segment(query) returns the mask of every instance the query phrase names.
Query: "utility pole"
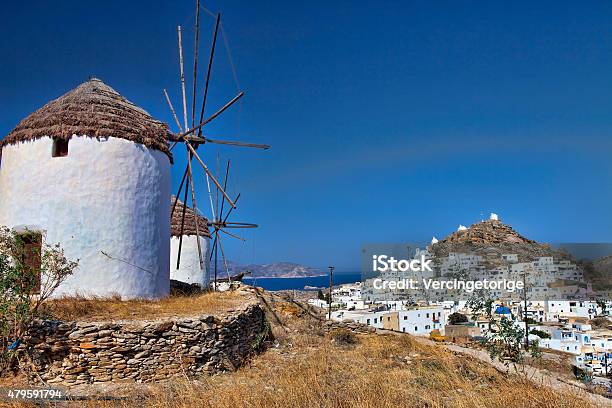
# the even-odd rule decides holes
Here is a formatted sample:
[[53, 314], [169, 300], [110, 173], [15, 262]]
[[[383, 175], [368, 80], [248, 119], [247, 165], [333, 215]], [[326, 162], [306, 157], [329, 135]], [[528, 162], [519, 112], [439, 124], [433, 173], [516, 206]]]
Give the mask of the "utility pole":
[[331, 311], [332, 297], [332, 293], [333, 279], [332, 281], [333, 275], [333, 270], [336, 269], [332, 266], [329, 266], [329, 285], [328, 312], [328, 319], [331, 320]]
[[529, 341], [528, 337], [529, 331], [528, 317], [527, 315], [528, 311], [527, 306], [527, 290], [526, 277], [527, 273], [525, 269], [523, 271], [523, 282], [524, 304], [524, 313], [525, 335], [525, 350], [529, 350]]

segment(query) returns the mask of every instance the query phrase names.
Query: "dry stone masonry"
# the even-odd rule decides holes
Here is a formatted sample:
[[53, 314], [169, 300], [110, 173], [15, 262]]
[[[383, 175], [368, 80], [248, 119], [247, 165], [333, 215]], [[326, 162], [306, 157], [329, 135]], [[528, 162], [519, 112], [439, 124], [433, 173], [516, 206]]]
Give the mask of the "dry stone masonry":
[[162, 380], [179, 375], [191, 376], [237, 369], [253, 354], [261, 349], [270, 327], [260, 306], [254, 303], [241, 310], [218, 317], [209, 315], [163, 321], [107, 322], [79, 322], [37, 321], [21, 347], [32, 358], [33, 380], [40, 378], [50, 384], [74, 385], [87, 383], [114, 382], [145, 382]]
[[323, 324], [325, 330], [329, 331], [334, 330], [347, 330], [359, 334], [364, 334], [373, 333], [377, 330], [373, 327], [358, 322], [350, 321], [342, 321], [326, 320]]

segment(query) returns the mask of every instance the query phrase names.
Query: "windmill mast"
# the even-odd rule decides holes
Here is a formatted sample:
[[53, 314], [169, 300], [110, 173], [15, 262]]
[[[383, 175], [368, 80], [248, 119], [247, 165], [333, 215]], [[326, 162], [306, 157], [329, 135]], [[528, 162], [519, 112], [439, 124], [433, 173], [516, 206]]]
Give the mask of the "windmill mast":
[[[208, 94], [220, 22], [220, 14], [216, 13], [215, 24], [201, 103], [200, 115], [197, 124], [195, 118], [196, 114], [199, 41], [200, 11], [200, 0], [196, 1], [195, 38], [191, 106], [188, 107], [187, 101], [184, 66], [183, 41], [183, 30], [181, 26], [177, 28], [178, 36], [180, 85], [183, 113], [183, 124], [179, 119], [167, 91], [163, 90], [164, 95], [178, 129], [178, 133], [170, 133], [167, 138], [172, 143], [171, 150], [181, 143], [186, 149], [187, 164], [172, 207], [173, 215], [182, 192], [183, 205], [181, 217], [176, 270], [180, 268], [188, 198], [190, 195], [193, 208], [193, 216], [195, 223], [200, 269], [208, 268], [208, 264], [214, 256], [215, 289], [218, 281], [217, 266], [219, 251], [230, 283], [232, 280], [221, 239], [222, 234], [244, 241], [240, 236], [226, 230], [228, 229], [257, 228], [256, 224], [227, 221], [230, 215], [236, 207], [240, 194], [233, 200], [227, 193], [230, 161], [228, 161], [223, 184], [213, 175], [203, 159], [196, 150], [202, 145], [209, 143], [231, 146], [254, 148], [266, 150], [269, 145], [227, 140], [211, 139], [203, 135], [203, 128], [217, 118], [244, 96], [244, 92], [240, 92], [208, 118], [204, 117]], [[194, 182], [194, 169], [192, 163], [193, 158], [198, 163], [205, 175], [212, 217], [205, 227], [201, 225], [198, 213], [196, 188]], [[210, 237], [215, 237], [209, 260], [203, 259], [202, 249], [199, 237], [209, 226], [215, 228]], [[210, 180], [214, 186], [217, 199], [214, 205]], [[191, 125], [188, 121], [188, 109], [191, 109]], [[225, 204], [226, 200], [229, 207], [226, 212]], [[219, 206], [219, 194], [222, 200]], [[226, 43], [226, 49], [229, 53], [229, 48]], [[213, 16], [208, 10], [203, 9]]]

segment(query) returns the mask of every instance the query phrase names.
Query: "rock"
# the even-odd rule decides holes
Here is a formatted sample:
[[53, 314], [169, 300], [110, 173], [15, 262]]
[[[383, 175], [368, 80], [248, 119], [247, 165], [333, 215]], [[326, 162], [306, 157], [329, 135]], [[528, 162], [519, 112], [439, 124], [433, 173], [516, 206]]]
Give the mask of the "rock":
[[65, 372], [65, 374], [75, 374], [85, 372], [87, 369], [87, 367], [76, 367], [68, 369]]
[[97, 347], [97, 346], [91, 343], [80, 343], [79, 346], [82, 349], [96, 349]]
[[185, 321], [180, 321], [176, 322], [176, 323], [179, 328], [181, 327], [185, 328], [194, 329], [198, 328], [201, 324], [202, 323], [198, 321], [184, 320]]
[[172, 321], [168, 321], [156, 325], [153, 330], [154, 332], [159, 333], [167, 332], [171, 330], [174, 325], [174, 322]]
[[118, 332], [114, 332], [112, 335], [113, 337], [123, 339], [135, 339], [138, 337], [137, 335], [132, 333]]
[[68, 346], [64, 344], [53, 344], [55, 345], [51, 346], [50, 351], [53, 353], [60, 353], [69, 350], [69, 346]]
[[129, 347], [121, 346], [117, 346], [112, 348], [108, 351], [116, 352], [117, 353], [121, 353], [126, 352], [131, 350], [131, 348]]
[[181, 326], [179, 328], [178, 326], [178, 331], [184, 333], [197, 333], [198, 331], [197, 329], [193, 329]]
[[150, 355], [152, 353], [148, 350], [145, 350], [141, 352], [136, 354], [134, 357], [135, 359], [139, 359]]

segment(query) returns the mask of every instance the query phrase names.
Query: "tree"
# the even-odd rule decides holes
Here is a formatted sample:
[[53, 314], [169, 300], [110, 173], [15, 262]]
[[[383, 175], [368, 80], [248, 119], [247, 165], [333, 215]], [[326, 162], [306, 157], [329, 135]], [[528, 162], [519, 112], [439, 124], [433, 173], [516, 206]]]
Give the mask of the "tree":
[[597, 305], [601, 310], [600, 316], [606, 316], [608, 315], [607, 308], [606, 300], [600, 298], [596, 300]]
[[489, 322], [488, 326], [489, 332], [491, 329], [491, 323], [493, 319], [493, 311], [494, 299], [487, 290], [481, 290], [474, 293], [467, 301], [466, 305], [471, 311], [474, 316], [484, 315]]
[[[17, 349], [21, 343], [33, 320], [39, 316], [41, 306], [68, 276], [70, 276], [78, 265], [78, 261], [68, 260], [59, 244], [51, 245], [44, 243], [42, 235], [28, 231], [19, 234], [6, 227], [0, 227], [0, 373], [14, 366]], [[32, 241], [41, 242], [38, 246], [27, 245]], [[33, 258], [39, 260], [39, 264], [30, 262]]]
[[517, 372], [517, 364], [521, 364], [522, 370], [524, 373], [524, 361], [525, 353], [529, 352], [533, 358], [539, 358], [541, 354], [539, 347], [539, 342], [534, 342], [523, 349], [523, 342], [526, 332], [515, 323], [512, 316], [509, 318], [504, 316], [498, 319], [494, 318], [493, 311], [494, 300], [487, 291], [479, 291], [468, 300], [467, 305], [471, 310], [473, 314], [481, 315], [485, 315], [488, 321], [488, 330], [483, 339], [482, 343], [489, 353], [491, 359], [497, 359], [506, 366], [513, 365]]
[[541, 338], [542, 339], [547, 339], [551, 337], [550, 334], [544, 331], [536, 329], [532, 329], [529, 334], [533, 334]]
[[458, 312], [457, 312], [450, 314], [448, 318], [449, 324], [454, 325], [468, 322], [468, 318], [465, 315]]
[[487, 334], [485, 345], [490, 355], [491, 359], [497, 359], [507, 366], [511, 363], [515, 365], [523, 361], [524, 355], [522, 346], [524, 335], [523, 329], [514, 324], [514, 321], [506, 317], [503, 317], [494, 323], [496, 330]]
[[510, 318], [504, 316], [497, 320], [491, 321], [492, 330], [489, 330], [482, 342], [489, 353], [492, 360], [497, 359], [508, 367], [511, 363], [517, 373], [519, 365], [522, 372], [525, 373], [525, 367], [524, 362], [527, 351], [533, 359], [537, 359], [541, 357], [542, 353], [539, 347], [539, 341], [532, 341], [526, 350], [523, 342], [525, 335], [525, 331]]
[[321, 300], [325, 300], [325, 296], [322, 291], [323, 290], [319, 289], [317, 295], [318, 299]]

